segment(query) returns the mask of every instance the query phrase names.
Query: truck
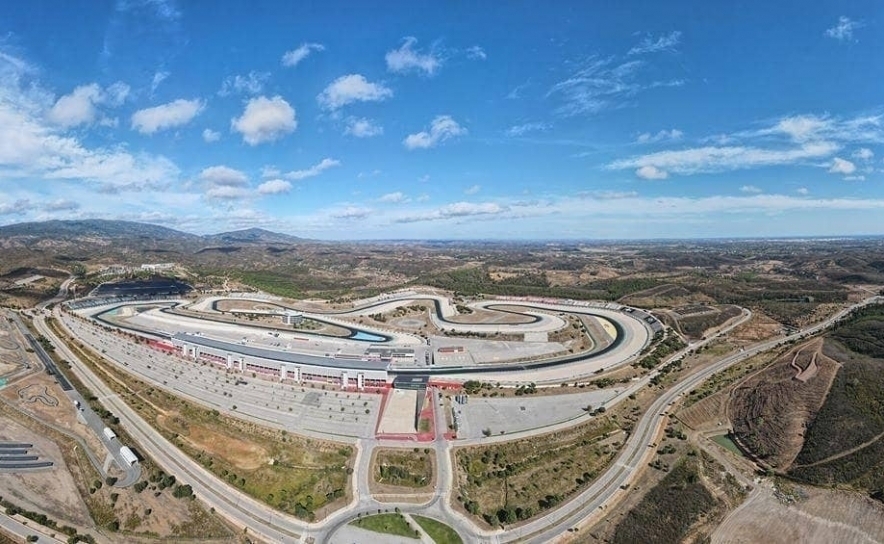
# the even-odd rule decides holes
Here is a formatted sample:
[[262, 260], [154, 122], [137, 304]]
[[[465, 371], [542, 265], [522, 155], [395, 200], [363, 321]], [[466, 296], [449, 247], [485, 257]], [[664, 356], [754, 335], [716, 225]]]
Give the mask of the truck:
[[131, 468], [134, 464], [138, 462], [138, 458], [130, 448], [126, 446], [120, 448], [120, 453], [124, 460]]
[[113, 430], [107, 427], [104, 427], [103, 432], [104, 437], [109, 441], [110, 441], [117, 437]]

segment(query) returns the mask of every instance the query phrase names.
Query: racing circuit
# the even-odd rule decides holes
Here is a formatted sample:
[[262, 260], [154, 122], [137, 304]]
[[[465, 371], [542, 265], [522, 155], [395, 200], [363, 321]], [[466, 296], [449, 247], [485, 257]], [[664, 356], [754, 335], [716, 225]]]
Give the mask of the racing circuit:
[[[650, 314], [616, 304], [537, 299], [503, 298], [469, 303], [471, 309], [493, 317], [477, 322], [458, 321], [459, 314], [449, 298], [433, 293], [407, 292], [357, 302], [351, 310], [307, 311], [285, 306], [281, 302], [253, 296], [205, 297], [193, 302], [177, 298], [152, 301], [120, 301], [116, 299], [83, 299], [69, 303], [70, 316], [85, 317], [95, 325], [115, 328], [153, 339], [159, 345], [189, 359], [207, 361], [232, 371], [255, 372], [281, 380], [321, 382], [359, 390], [386, 385], [400, 375], [426, 375], [441, 381], [492, 380], [504, 383], [553, 383], [587, 376], [631, 362], [649, 342], [661, 325]], [[360, 317], [393, 311], [407, 305], [430, 302], [429, 320], [445, 334], [429, 335], [355, 323]], [[566, 315], [589, 321], [594, 325], [585, 329], [593, 347], [575, 353], [560, 342], [547, 341], [547, 336], [568, 326]], [[339, 333], [295, 329], [280, 322], [255, 323], [241, 319], [243, 313], [268, 319], [296, 311], [300, 318]], [[255, 310], [220, 311], [219, 304], [232, 302]], [[521, 322], [513, 323], [492, 318], [500, 314], [518, 317]], [[482, 338], [495, 335], [505, 335], [505, 341]]]

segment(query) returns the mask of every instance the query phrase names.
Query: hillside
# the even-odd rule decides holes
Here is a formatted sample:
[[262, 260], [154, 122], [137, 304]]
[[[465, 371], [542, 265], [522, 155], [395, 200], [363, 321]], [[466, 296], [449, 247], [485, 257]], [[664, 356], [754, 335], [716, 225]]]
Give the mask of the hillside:
[[126, 221], [98, 220], [75, 220], [22, 223], [0, 227], [0, 276], [25, 267], [70, 269], [80, 266], [174, 261], [192, 265], [213, 265], [218, 255], [238, 251], [244, 253], [248, 262], [261, 262], [265, 254], [290, 251], [298, 244], [305, 244], [303, 239], [260, 229], [254, 229], [201, 236], [157, 225]]
[[821, 341], [813, 341], [787, 354], [762, 372], [751, 377], [735, 390], [730, 402], [730, 412], [735, 435], [744, 447], [782, 473], [802, 482], [818, 485], [841, 485], [880, 496], [884, 487], [884, 335], [884, 304], [865, 308], [855, 313], [828, 334], [821, 348], [810, 360], [799, 351]]

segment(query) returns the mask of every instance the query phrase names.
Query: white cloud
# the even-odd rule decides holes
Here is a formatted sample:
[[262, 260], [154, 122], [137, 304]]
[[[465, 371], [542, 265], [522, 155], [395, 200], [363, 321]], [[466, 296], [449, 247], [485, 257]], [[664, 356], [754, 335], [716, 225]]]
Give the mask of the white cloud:
[[48, 117], [50, 121], [65, 128], [94, 122], [97, 112], [95, 104], [101, 101], [101, 89], [97, 83], [76, 87], [71, 94], [60, 97], [49, 112]]
[[157, 71], [154, 75], [151, 82], [151, 88], [150, 92], [152, 96], [156, 90], [162, 82], [166, 80], [171, 74], [167, 71]]
[[0, 202], [0, 216], [5, 215], [23, 215], [33, 210], [34, 206], [29, 199], [19, 199], [12, 202]]
[[247, 188], [224, 185], [212, 186], [206, 192], [206, 197], [211, 200], [236, 200], [249, 198], [253, 195], [251, 193]]
[[204, 102], [198, 99], [190, 100], [179, 99], [169, 103], [136, 111], [131, 118], [131, 125], [133, 129], [143, 134], [151, 135], [158, 131], [185, 125], [202, 112], [205, 106]]
[[851, 157], [864, 161], [870, 161], [874, 157], [874, 153], [871, 149], [867, 148], [860, 148], [853, 153]]
[[430, 200], [430, 196], [428, 194], [424, 193], [423, 193], [416, 198], [417, 202], [425, 202]]
[[[786, 149], [768, 149], [740, 146], [720, 147], [710, 146], [672, 151], [663, 151], [615, 161], [608, 165], [608, 169], [616, 170], [638, 168], [653, 167], [654, 170], [647, 169], [646, 174], [661, 171], [688, 175], [700, 173], [710, 173], [766, 166], [790, 164], [804, 160], [826, 157], [838, 150], [839, 146], [830, 142], [809, 142], [798, 147]], [[637, 172], [640, 177], [644, 177], [641, 173]]]
[[663, 51], [674, 51], [676, 46], [680, 43], [681, 31], [673, 31], [668, 34], [660, 36], [656, 40], [649, 36], [645, 37], [641, 42], [629, 50], [628, 55], [651, 53]]
[[52, 200], [43, 204], [43, 209], [50, 212], [59, 211], [71, 211], [79, 209], [81, 207], [79, 203], [61, 198], [59, 199]]
[[259, 72], [251, 71], [248, 75], [244, 76], [240, 75], [230, 76], [223, 81], [222, 85], [217, 94], [223, 97], [233, 94], [237, 94], [256, 95], [262, 93], [265, 82], [270, 78], [270, 72]]
[[807, 195], [809, 194], [809, 190], [808, 189], [804, 187], [799, 187], [801, 188], [796, 189], [796, 193], [800, 194], [801, 195]]
[[512, 137], [519, 137], [531, 132], [548, 131], [551, 127], [549, 124], [541, 122], [529, 122], [522, 124], [513, 126], [506, 130], [506, 135]]
[[131, 90], [130, 86], [127, 84], [119, 81], [112, 84], [105, 89], [102, 99], [102, 102], [107, 104], [112, 107], [119, 107], [124, 103]]
[[477, 194], [481, 189], [481, 185], [472, 185], [464, 190], [464, 194], [471, 195]]
[[745, 193], [754, 194], [758, 194], [764, 192], [759, 187], [752, 185], [743, 185], [740, 189], [741, 192]]
[[277, 168], [272, 166], [266, 166], [262, 168], [262, 174], [261, 172], [262, 177], [267, 178], [274, 178], [278, 177], [282, 175], [281, 171]]
[[383, 101], [393, 96], [393, 91], [382, 84], [368, 82], [365, 77], [359, 74], [349, 74], [338, 78], [326, 87], [317, 97], [318, 102], [324, 109], [334, 110], [354, 102], [372, 102]]
[[849, 41], [853, 40], [853, 31], [864, 26], [861, 22], [851, 20], [848, 16], [840, 16], [836, 25], [826, 30], [824, 35], [842, 41]]
[[677, 129], [666, 130], [664, 129], [655, 134], [647, 133], [643, 133], [638, 136], [636, 142], [642, 144], [662, 142], [663, 141], [678, 140], [682, 138], [683, 132]]
[[756, 136], [785, 135], [795, 142], [802, 142], [818, 140], [831, 140], [855, 142], [884, 142], [884, 124], [882, 115], [869, 115], [850, 118], [838, 118], [827, 116], [820, 116], [807, 114], [781, 118], [774, 126], [753, 132], [735, 134], [736, 137]]
[[248, 183], [248, 177], [244, 172], [222, 165], [205, 168], [199, 175], [198, 179], [212, 186], [245, 187]]
[[331, 213], [331, 217], [338, 219], [352, 220], [359, 219], [364, 219], [372, 214], [373, 210], [369, 208], [353, 206], [347, 206], [347, 207], [337, 210]]
[[428, 53], [422, 53], [412, 47], [417, 44], [417, 39], [413, 37], [406, 37], [401, 47], [387, 52], [385, 58], [388, 70], [395, 73], [402, 73], [414, 70], [421, 71], [428, 75], [433, 75], [442, 63], [442, 59], [431, 51]]
[[442, 220], [475, 216], [481, 216], [498, 215], [509, 211], [509, 208], [492, 202], [483, 203], [457, 202], [440, 207], [435, 210], [430, 210], [424, 213], [404, 216], [395, 218], [393, 222], [402, 223], [407, 223]]
[[408, 201], [407, 196], [403, 193], [398, 191], [391, 193], [385, 194], [378, 198], [378, 202], [389, 203], [403, 203]]
[[[79, 192], [95, 189], [105, 193], [120, 193], [124, 191], [136, 191], [165, 190], [179, 180], [180, 171], [174, 163], [165, 157], [144, 152], [132, 153], [122, 146], [106, 147], [90, 147], [78, 138], [61, 134], [59, 125], [49, 121], [49, 112], [57, 102], [50, 92], [43, 88], [36, 78], [40, 72], [28, 63], [0, 50], [0, 166], [0, 186], [7, 188], [18, 180], [45, 180], [55, 182], [52, 187], [61, 187], [66, 181]], [[101, 104], [110, 106], [117, 105], [128, 92], [128, 85], [113, 85], [103, 92]]]
[[621, 61], [612, 57], [601, 58], [593, 57], [569, 77], [553, 85], [547, 93], [547, 98], [560, 97], [563, 103], [556, 111], [559, 115], [572, 116], [594, 114], [604, 110], [623, 106], [628, 99], [632, 99], [640, 92], [655, 88], [681, 86], [685, 82], [680, 79], [645, 82], [638, 79], [647, 64], [639, 60]]
[[307, 169], [292, 171], [285, 174], [285, 177], [292, 180], [302, 180], [307, 178], [314, 177], [331, 168], [340, 165], [340, 161], [329, 158], [324, 158], [323, 160]]
[[864, 175], [848, 175], [850, 176], [845, 176], [843, 179], [846, 181], [865, 181], [865, 178], [866, 179]]
[[579, 194], [578, 196], [588, 196], [600, 200], [617, 200], [637, 197], [639, 193], [635, 191], [623, 191], [603, 190], [601, 191], [593, 191]]
[[410, 150], [431, 148], [451, 138], [463, 135], [467, 133], [467, 129], [458, 124], [453, 118], [447, 115], [440, 115], [432, 120], [430, 130], [408, 135], [403, 141], [403, 145]]
[[638, 168], [635, 173], [638, 177], [648, 180], [660, 180], [668, 178], [668, 172], [664, 171], [653, 165], [643, 165]]
[[257, 189], [259, 194], [266, 195], [287, 193], [291, 190], [292, 184], [288, 181], [280, 179], [273, 179], [260, 184]]
[[205, 142], [210, 143], [215, 142], [219, 140], [221, 136], [220, 132], [216, 131], [207, 128], [202, 132], [202, 136]]
[[487, 60], [487, 54], [481, 46], [475, 45], [467, 48], [467, 54], [468, 58], [475, 60]]
[[68, 128], [84, 124], [90, 124], [95, 123], [98, 111], [96, 106], [103, 104], [113, 107], [118, 107], [124, 102], [131, 88], [123, 82], [116, 82], [104, 90], [96, 83], [76, 87], [71, 93], [60, 97], [48, 112], [47, 117], [51, 122], [64, 128]]
[[380, 135], [384, 132], [383, 127], [371, 120], [366, 118], [350, 118], [345, 129], [344, 133], [355, 137], [364, 138], [372, 137]]
[[305, 43], [295, 49], [288, 51], [282, 56], [281, 62], [283, 66], [290, 67], [294, 67], [296, 66], [313, 52], [320, 52], [325, 50], [325, 48], [322, 44], [314, 43]]
[[282, 97], [277, 95], [272, 98], [260, 97], [250, 99], [247, 103], [243, 113], [240, 117], [231, 119], [231, 129], [242, 134], [244, 142], [252, 146], [277, 140], [297, 129], [296, 112]]
[[842, 159], [835, 156], [828, 171], [832, 173], [848, 176], [852, 174], [856, 171], [856, 167], [854, 163], [848, 160]]

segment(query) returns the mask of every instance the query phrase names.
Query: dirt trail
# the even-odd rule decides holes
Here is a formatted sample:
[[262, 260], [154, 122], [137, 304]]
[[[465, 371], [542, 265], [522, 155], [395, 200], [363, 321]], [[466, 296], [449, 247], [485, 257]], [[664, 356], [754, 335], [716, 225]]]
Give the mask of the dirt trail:
[[809, 464], [799, 465], [794, 465], [790, 467], [790, 470], [796, 468], [803, 468], [812, 467], [832, 461], [836, 460], [854, 453], [873, 444], [884, 437], [884, 432], [867, 441], [855, 447], [824, 459]]

